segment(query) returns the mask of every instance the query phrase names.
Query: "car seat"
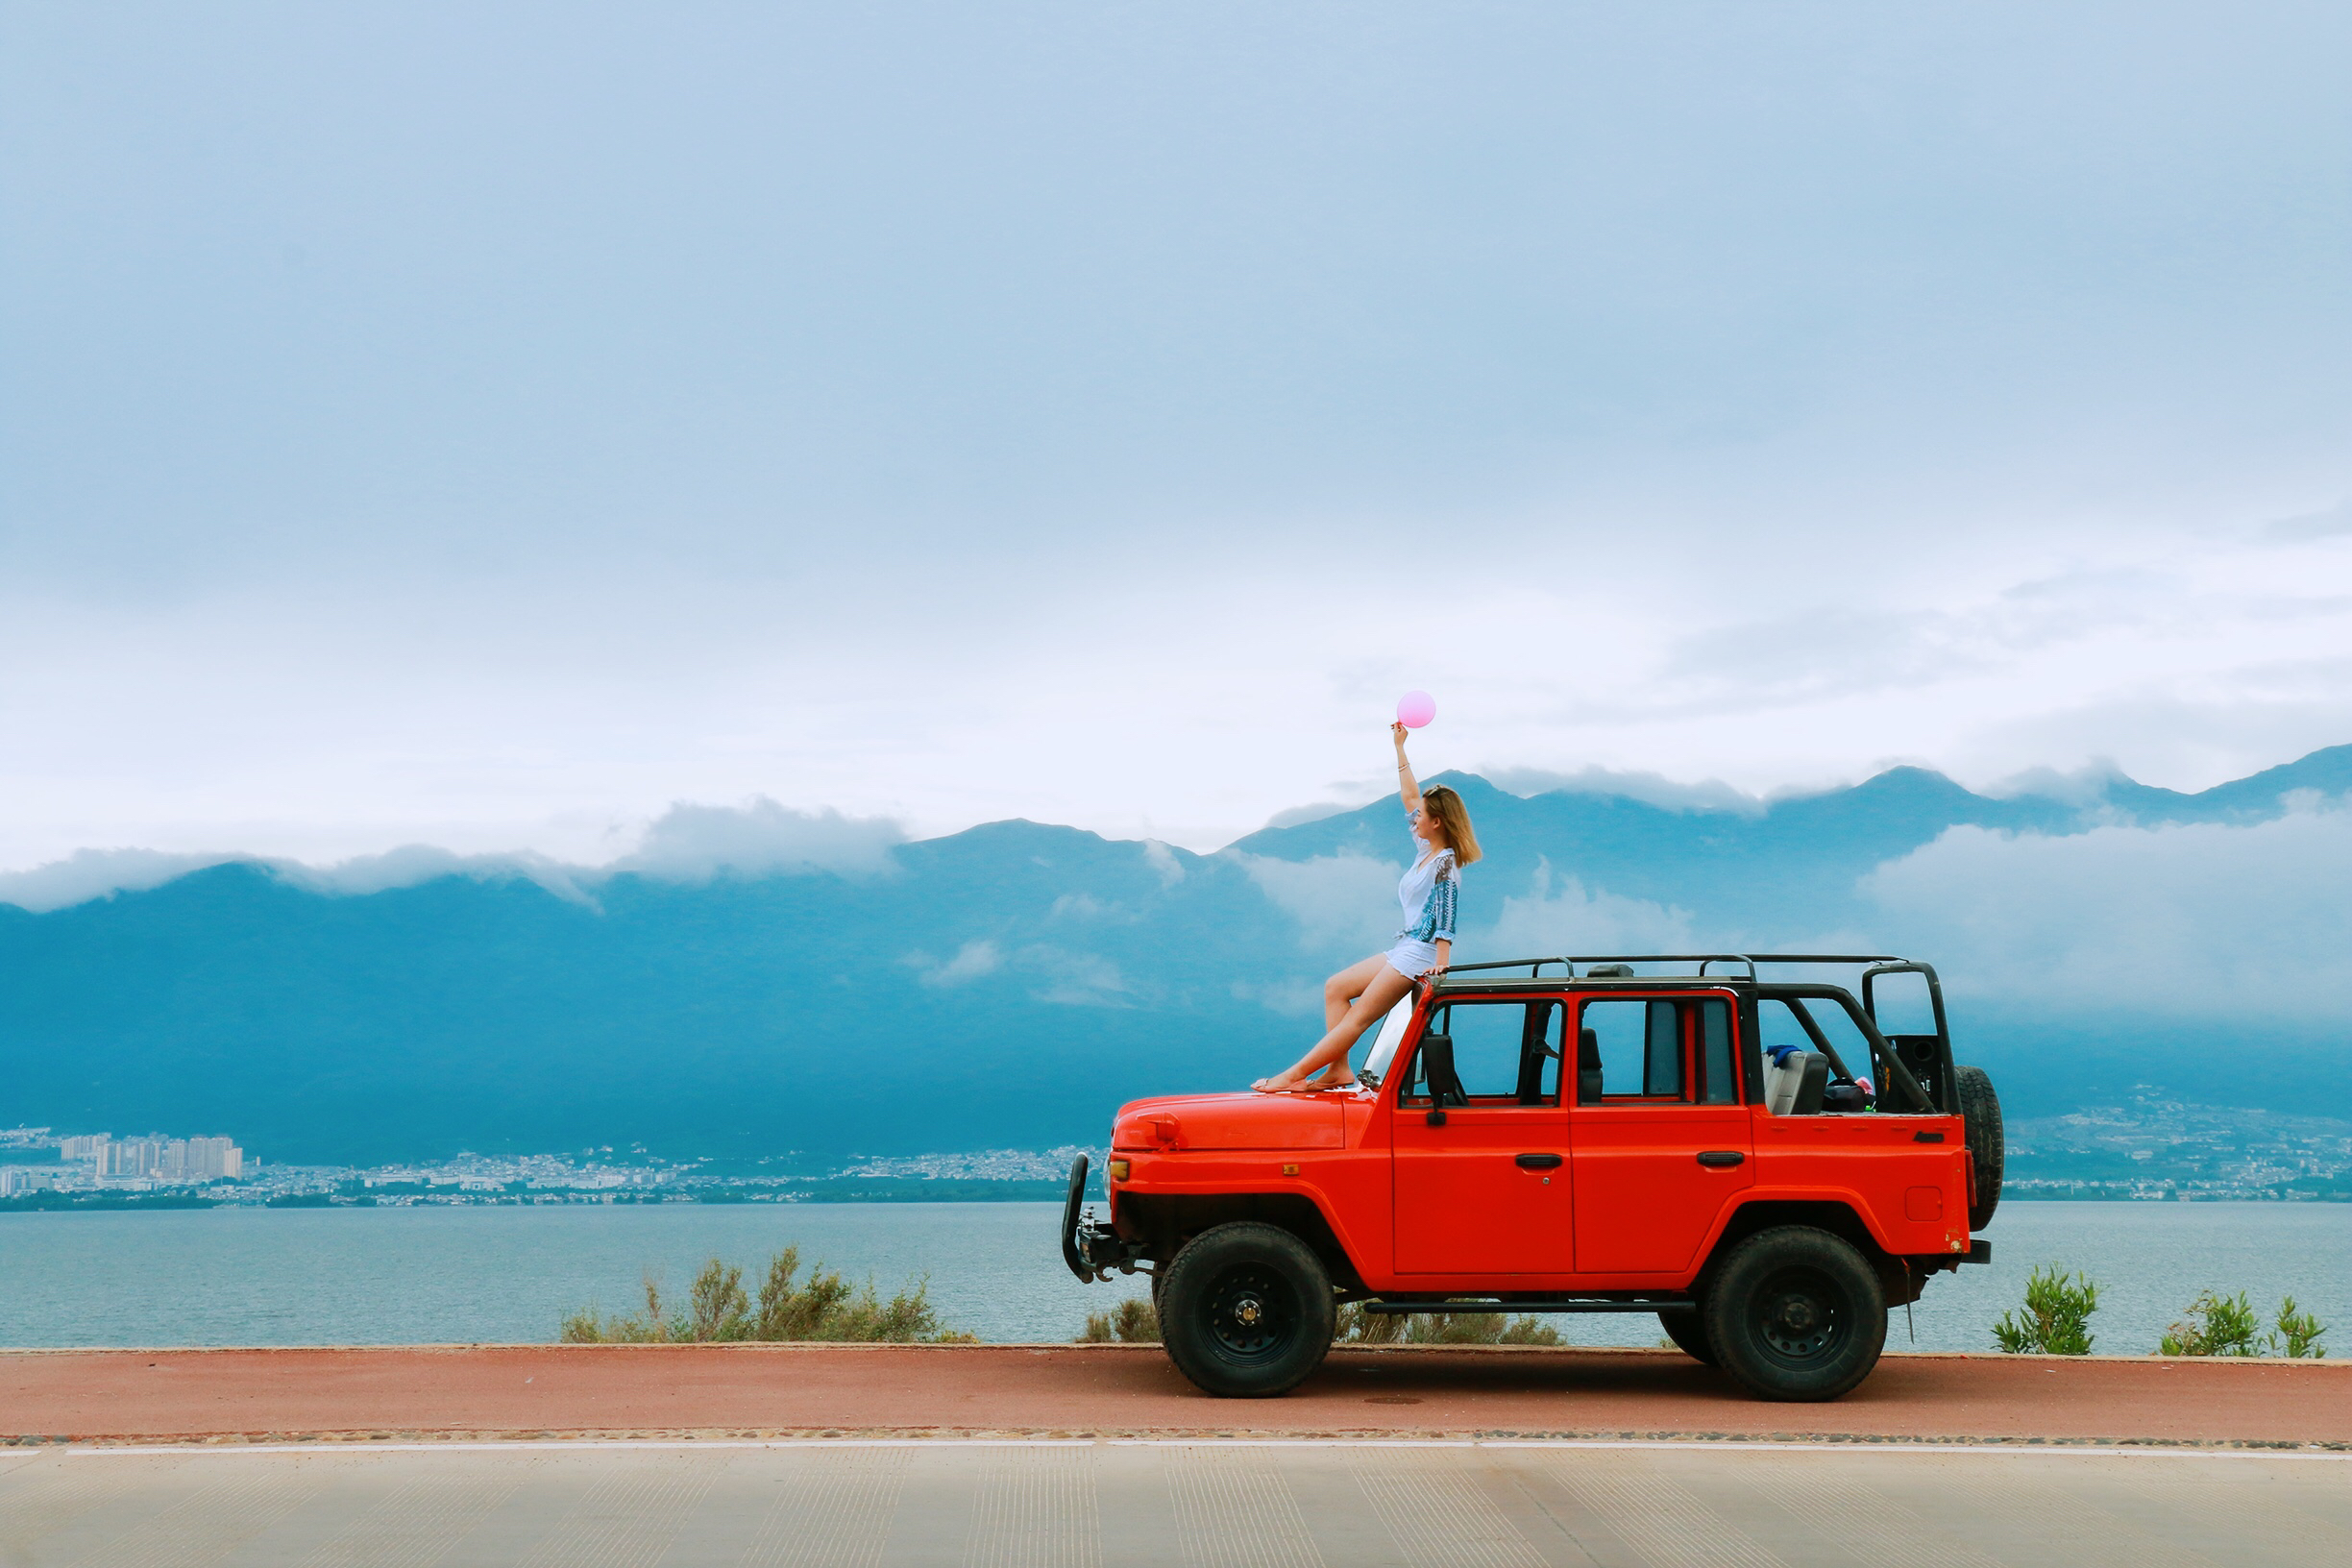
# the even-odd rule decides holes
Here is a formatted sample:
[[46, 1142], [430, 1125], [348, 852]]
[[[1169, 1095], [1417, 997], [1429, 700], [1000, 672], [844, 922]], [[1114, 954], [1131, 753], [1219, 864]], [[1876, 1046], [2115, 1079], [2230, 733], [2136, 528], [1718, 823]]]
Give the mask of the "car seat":
[[1465, 1108], [1469, 1102], [1456, 1069], [1452, 1040], [1449, 1034], [1430, 1033], [1424, 1035], [1420, 1051], [1423, 1077], [1434, 1108]]
[[1578, 1102], [1583, 1105], [1597, 1105], [1603, 1102], [1603, 1065], [1596, 1030], [1590, 1026], [1580, 1029], [1578, 1052]]
[[1775, 1115], [1820, 1114], [1829, 1075], [1826, 1057], [1784, 1045], [1773, 1048], [1764, 1072], [1765, 1106]]
[[1809, 1115], [1822, 1114], [1829, 1073], [1827, 1058], [1819, 1053], [1804, 1053], [1804, 1061], [1800, 1081], [1789, 1115]]

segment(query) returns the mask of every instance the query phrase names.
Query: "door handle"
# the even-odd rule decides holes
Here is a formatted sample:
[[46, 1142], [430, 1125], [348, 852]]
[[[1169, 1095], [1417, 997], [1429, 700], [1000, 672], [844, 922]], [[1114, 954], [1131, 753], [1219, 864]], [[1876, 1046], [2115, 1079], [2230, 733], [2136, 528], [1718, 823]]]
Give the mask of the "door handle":
[[1563, 1164], [1563, 1157], [1556, 1153], [1525, 1153], [1517, 1156], [1515, 1163], [1520, 1168], [1532, 1170], [1556, 1168]]
[[1698, 1163], [1703, 1166], [1714, 1167], [1732, 1167], [1743, 1164], [1746, 1157], [1741, 1151], [1701, 1151], [1697, 1156]]

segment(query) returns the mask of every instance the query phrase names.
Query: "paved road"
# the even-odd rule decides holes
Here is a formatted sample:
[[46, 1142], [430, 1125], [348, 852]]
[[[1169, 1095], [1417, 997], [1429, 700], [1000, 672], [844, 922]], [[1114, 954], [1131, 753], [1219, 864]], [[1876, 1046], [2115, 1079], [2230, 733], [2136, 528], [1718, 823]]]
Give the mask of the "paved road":
[[344, 1449], [59, 1447], [0, 1453], [0, 1562], [12, 1568], [201, 1568], [205, 1565], [591, 1568], [906, 1565], [1267, 1568], [1543, 1568], [1547, 1565], [1939, 1568], [2340, 1564], [2352, 1560], [2352, 1456], [2084, 1450], [1868, 1448], [1727, 1443], [1565, 1444], [1029, 1440], [1006, 1442], [424, 1444]]
[[2352, 1444], [2352, 1364], [2339, 1361], [1890, 1356], [1852, 1395], [1826, 1405], [1768, 1404], [1747, 1397], [1725, 1378], [1675, 1352], [1507, 1349], [1335, 1351], [1318, 1375], [1287, 1398], [1262, 1401], [1212, 1400], [1182, 1380], [1157, 1347], [744, 1346], [713, 1345], [0, 1353], [0, 1437], [168, 1437], [302, 1434], [969, 1435], [984, 1433], [1080, 1435], [1483, 1434], [1959, 1437]]

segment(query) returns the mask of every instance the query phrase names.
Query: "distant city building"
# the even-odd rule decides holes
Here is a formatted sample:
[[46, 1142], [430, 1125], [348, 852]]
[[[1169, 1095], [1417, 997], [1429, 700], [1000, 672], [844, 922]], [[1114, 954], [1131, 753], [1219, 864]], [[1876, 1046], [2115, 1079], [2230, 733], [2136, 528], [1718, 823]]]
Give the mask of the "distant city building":
[[69, 1138], [61, 1141], [61, 1153], [67, 1162], [88, 1162], [91, 1177], [101, 1183], [184, 1183], [241, 1179], [244, 1173], [244, 1152], [228, 1137], [208, 1137], [181, 1139], [155, 1135], [117, 1139], [107, 1134]]
[[0, 1197], [11, 1197], [55, 1187], [59, 1172], [51, 1167], [6, 1166], [0, 1168]]
[[242, 1179], [244, 1164], [244, 1152], [228, 1137], [193, 1138], [186, 1141], [185, 1167], [189, 1180]]

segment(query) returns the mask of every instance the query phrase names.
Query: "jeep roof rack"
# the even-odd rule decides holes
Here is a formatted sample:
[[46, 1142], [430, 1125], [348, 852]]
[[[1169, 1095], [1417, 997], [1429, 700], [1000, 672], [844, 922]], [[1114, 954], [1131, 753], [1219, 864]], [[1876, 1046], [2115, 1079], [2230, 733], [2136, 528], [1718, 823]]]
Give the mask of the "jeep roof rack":
[[1531, 978], [1540, 977], [1545, 966], [1563, 966], [1566, 979], [1578, 979], [1577, 965], [1696, 964], [1698, 977], [1707, 977], [1710, 964], [1745, 964], [1747, 981], [1756, 982], [1758, 965], [1860, 965], [1907, 964], [1912, 962], [1898, 955], [1867, 954], [1683, 953], [1679, 954], [1607, 954], [1569, 955], [1450, 966], [1445, 972], [1448, 977], [1475, 972], [1525, 968]]
[[[1554, 982], [1610, 981], [1688, 986], [1695, 982], [1744, 985], [1775, 997], [1837, 999], [1849, 1012], [1870, 1044], [1873, 1067], [1917, 1104], [1957, 1114], [1949, 1026], [1938, 974], [1930, 964], [1887, 954], [1684, 953], [1568, 955], [1450, 966], [1436, 986], [1437, 992], [1539, 989], [1548, 966], [1560, 966], [1566, 973]], [[1885, 1036], [1878, 1025], [1874, 984], [1882, 976], [1916, 972], [1925, 981], [1935, 1027], [1932, 1035]], [[1764, 983], [1757, 973], [1762, 965], [1817, 966], [1863, 966], [1859, 1013], [1844, 987], [1816, 982]], [[1800, 1021], [1820, 1050], [1836, 1062], [1835, 1052], [1800, 1006]], [[1633, 965], [1696, 965], [1693, 972], [1635, 975]], [[1709, 967], [1717, 964], [1745, 966], [1746, 973], [1708, 974]], [[1913, 1066], [1928, 1072], [1935, 1086], [1932, 1092], [1920, 1084]], [[1905, 1063], [1900, 1052], [1910, 1046], [1925, 1053], [1915, 1063]], [[1525, 969], [1525, 975], [1498, 972]]]

